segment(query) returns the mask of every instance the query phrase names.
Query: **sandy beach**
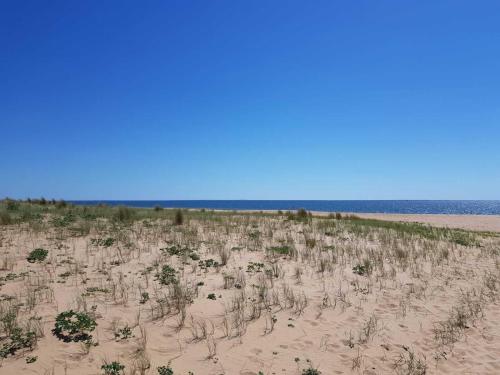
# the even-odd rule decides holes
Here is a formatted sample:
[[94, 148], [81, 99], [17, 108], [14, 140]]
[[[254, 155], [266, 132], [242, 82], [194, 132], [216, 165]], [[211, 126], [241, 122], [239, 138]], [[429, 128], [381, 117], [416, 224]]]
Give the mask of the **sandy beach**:
[[[487, 233], [436, 229], [427, 226], [390, 228], [360, 220], [331, 219], [320, 215], [311, 219], [308, 215], [244, 215], [227, 212], [212, 212], [86, 207], [56, 208], [49, 210], [31, 205], [18, 212], [32, 211], [31, 215], [10, 213], [11, 222], [0, 226], [0, 373], [133, 375], [147, 374], [250, 375], [411, 374], [497, 374], [500, 370], [499, 278], [498, 237]], [[493, 231], [496, 217], [454, 216], [452, 222], [442, 215], [358, 215], [369, 218], [406, 220]]]

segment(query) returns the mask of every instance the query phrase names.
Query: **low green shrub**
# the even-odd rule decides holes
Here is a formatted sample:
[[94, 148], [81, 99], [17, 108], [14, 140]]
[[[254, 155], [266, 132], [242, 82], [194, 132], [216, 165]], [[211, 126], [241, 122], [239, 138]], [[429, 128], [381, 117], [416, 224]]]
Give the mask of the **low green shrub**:
[[48, 250], [41, 248], [37, 248], [33, 250], [32, 250], [28, 256], [26, 260], [30, 263], [41, 262], [45, 260], [47, 258], [48, 254]]
[[308, 369], [304, 369], [302, 372], [302, 375], [319, 375], [322, 373], [318, 370], [313, 368], [314, 367], [309, 367]]
[[161, 272], [156, 275], [157, 279], [159, 280], [160, 284], [165, 285], [176, 284], [178, 281], [176, 277], [176, 273], [175, 269], [168, 265], [164, 265], [162, 268]]
[[174, 373], [171, 367], [169, 366], [161, 366], [157, 368], [158, 374], [159, 375], [174, 375]]
[[116, 361], [114, 361], [110, 363], [106, 363], [100, 367], [103, 371], [104, 375], [119, 375], [120, 373], [124, 373], [125, 366], [120, 363]]
[[95, 320], [91, 316], [84, 312], [76, 312], [71, 310], [60, 313], [56, 318], [55, 327], [52, 331], [55, 336], [65, 342], [74, 342], [91, 340], [92, 336], [89, 334], [96, 328], [97, 324]]
[[26, 331], [19, 327], [14, 327], [11, 332], [7, 339], [7, 342], [3, 343], [2, 347], [0, 349], [0, 358], [5, 358], [11, 355], [15, 355], [19, 350], [26, 349], [33, 350], [37, 342], [37, 338], [35, 332], [31, 331]]

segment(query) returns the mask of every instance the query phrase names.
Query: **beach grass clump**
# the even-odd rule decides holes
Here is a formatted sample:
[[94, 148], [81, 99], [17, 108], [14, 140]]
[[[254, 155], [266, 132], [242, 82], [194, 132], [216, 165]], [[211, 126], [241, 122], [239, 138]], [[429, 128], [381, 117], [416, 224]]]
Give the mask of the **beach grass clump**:
[[97, 326], [95, 319], [85, 312], [79, 312], [71, 310], [68, 310], [57, 315], [54, 328], [52, 331], [56, 337], [65, 342], [89, 341], [92, 337], [90, 334]]
[[296, 218], [299, 220], [304, 220], [308, 219], [310, 215], [304, 208], [300, 208], [297, 212], [296, 214]]
[[128, 207], [124, 206], [119, 206], [113, 216], [114, 220], [121, 223], [128, 223], [132, 221], [135, 217], [135, 211], [132, 209]]
[[478, 246], [479, 244], [476, 237], [471, 233], [470, 233], [463, 231], [452, 231], [449, 236], [450, 240], [451, 241], [459, 245], [461, 245], [467, 247]]
[[401, 353], [394, 363], [394, 369], [397, 374], [406, 375], [426, 375], [428, 367], [425, 360], [425, 357], [419, 358], [410, 348], [404, 347], [405, 353]]
[[5, 198], [2, 203], [5, 205], [6, 210], [11, 211], [16, 211], [19, 209], [20, 205], [21, 204], [17, 201], [9, 198]]
[[312, 218], [312, 214], [304, 209], [305, 208], [301, 208], [296, 211], [297, 212], [288, 211], [286, 214], [286, 219], [289, 221], [306, 221]]
[[184, 215], [182, 211], [182, 210], [179, 209], [175, 211], [174, 220], [174, 224], [179, 226], [183, 224], [184, 222]]
[[350, 232], [359, 236], [366, 236], [370, 233], [370, 229], [379, 229], [383, 230], [394, 231], [397, 236], [413, 236], [436, 241], [442, 240], [469, 247], [478, 245], [477, 235], [472, 232], [460, 229], [455, 229], [436, 227], [425, 224], [417, 223], [410, 223], [389, 221], [374, 219], [363, 218], [353, 215], [346, 215], [341, 217], [347, 225], [346, 228]]
[[0, 210], [0, 225], [9, 225], [13, 223], [14, 221], [10, 213], [2, 210], [1, 212]]
[[68, 207], [68, 203], [67, 202], [63, 200], [60, 200], [56, 202], [55, 207], [58, 209], [63, 209], [67, 207]]
[[33, 250], [32, 250], [29, 255], [28, 254], [27, 260], [29, 263], [42, 262], [47, 258], [48, 254], [48, 250], [41, 248], [37, 248]]
[[462, 337], [464, 331], [474, 324], [476, 320], [484, 316], [484, 311], [485, 297], [482, 292], [478, 292], [474, 289], [464, 292], [463, 292], [457, 303], [452, 308], [449, 316], [446, 320], [436, 323], [433, 330], [435, 339], [440, 345], [450, 347]]
[[289, 255], [291, 252], [291, 250], [289, 246], [285, 245], [281, 246], [273, 246], [268, 248], [269, 251], [276, 254], [283, 255]]

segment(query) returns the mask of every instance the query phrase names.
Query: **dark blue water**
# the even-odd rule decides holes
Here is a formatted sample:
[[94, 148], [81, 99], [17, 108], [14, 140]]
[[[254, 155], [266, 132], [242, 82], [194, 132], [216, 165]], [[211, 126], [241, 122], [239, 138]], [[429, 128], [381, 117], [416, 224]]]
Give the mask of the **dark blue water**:
[[312, 211], [343, 212], [384, 213], [423, 214], [479, 214], [496, 215], [500, 214], [500, 200], [163, 200], [159, 201], [147, 200], [136, 201], [132, 200], [90, 200], [88, 201], [70, 201], [71, 203], [83, 205], [94, 205], [102, 203], [109, 205], [122, 205], [134, 207], [149, 207], [160, 206], [166, 208], [196, 208], [238, 210], [295, 210], [301, 208]]

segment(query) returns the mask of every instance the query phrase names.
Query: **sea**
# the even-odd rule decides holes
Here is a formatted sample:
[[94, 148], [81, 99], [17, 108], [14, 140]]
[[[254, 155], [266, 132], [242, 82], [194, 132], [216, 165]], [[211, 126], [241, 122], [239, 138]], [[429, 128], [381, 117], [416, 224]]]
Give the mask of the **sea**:
[[78, 205], [92, 205], [105, 204], [111, 206], [124, 205], [122, 206], [149, 208], [157, 206], [165, 208], [189, 208], [194, 209], [241, 210], [296, 210], [301, 208], [311, 211], [366, 213], [427, 214], [467, 214], [500, 215], [500, 200], [74, 200], [69, 202]]

